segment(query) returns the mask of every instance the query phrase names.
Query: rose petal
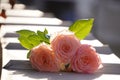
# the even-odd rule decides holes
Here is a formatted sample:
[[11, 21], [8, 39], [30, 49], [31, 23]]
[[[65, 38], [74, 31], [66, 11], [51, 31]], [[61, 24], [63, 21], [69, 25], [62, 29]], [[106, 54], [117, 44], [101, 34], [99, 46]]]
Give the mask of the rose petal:
[[73, 70], [73, 71], [80, 72], [88, 73], [92, 73], [96, 72], [99, 68], [100, 64], [101, 66], [101, 61], [99, 56], [96, 52], [94, 48], [89, 45], [85, 44], [82, 44], [77, 51], [71, 62], [71, 66]]
[[58, 58], [64, 63], [66, 63], [66, 64], [70, 62], [71, 59], [76, 52], [76, 51], [78, 48], [80, 44], [80, 42], [73, 33], [69, 32], [67, 32], [65, 33], [65, 30], [63, 33], [65, 34], [62, 34], [62, 31], [60, 34], [59, 32], [57, 36], [56, 34], [56, 36], [51, 42], [51, 46], [53, 50], [55, 53], [55, 54], [57, 57]]
[[48, 45], [44, 44], [40, 44], [40, 45], [32, 49], [30, 57], [30, 61], [33, 67], [34, 68], [40, 71], [45, 71], [56, 72], [60, 70], [60, 66], [58, 65], [60, 65], [58, 61], [58, 58], [57, 60], [52, 50]]

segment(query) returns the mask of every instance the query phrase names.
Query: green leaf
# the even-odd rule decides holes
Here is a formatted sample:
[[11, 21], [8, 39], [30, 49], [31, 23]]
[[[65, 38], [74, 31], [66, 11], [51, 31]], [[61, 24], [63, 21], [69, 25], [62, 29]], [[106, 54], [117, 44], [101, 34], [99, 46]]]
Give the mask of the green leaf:
[[41, 40], [39, 36], [36, 34], [32, 34], [34, 35], [30, 35], [28, 38], [29, 42], [34, 46], [36, 46], [41, 43], [40, 39]]
[[75, 21], [69, 28], [69, 30], [75, 33], [76, 37], [78, 37], [80, 40], [85, 38], [90, 32], [92, 28], [94, 19], [92, 18], [88, 19], [83, 19]]
[[42, 32], [38, 30], [37, 32], [38, 36], [42, 39], [45, 37], [44, 32]]
[[30, 35], [35, 34], [35, 32], [34, 31], [26, 30], [20, 30], [15, 32], [17, 33], [21, 36], [28, 37]]
[[46, 28], [45, 27], [44, 34], [48, 34], [48, 32]]
[[17, 31], [15, 32], [19, 34], [19, 36], [18, 40], [19, 40], [21, 45], [25, 48], [29, 50], [30, 50], [34, 47], [38, 45], [42, 42], [48, 43], [49, 45], [50, 42], [48, 37], [45, 36], [49, 33], [48, 32], [46, 28], [43, 32], [41, 31], [37, 31], [37, 33], [36, 33], [33, 31], [27, 30], [23, 30]]
[[41, 42], [44, 42], [50, 44], [50, 38], [47, 37], [47, 34], [48, 32], [45, 28], [44, 32], [38, 31], [37, 32], [38, 36], [39, 35]]
[[27, 59], [29, 59], [31, 51], [31, 49], [27, 54]]
[[21, 45], [25, 48], [28, 49], [32, 49], [34, 47], [33, 44], [30, 43], [29, 39], [23, 36], [21, 36], [17, 39], [19, 40]]

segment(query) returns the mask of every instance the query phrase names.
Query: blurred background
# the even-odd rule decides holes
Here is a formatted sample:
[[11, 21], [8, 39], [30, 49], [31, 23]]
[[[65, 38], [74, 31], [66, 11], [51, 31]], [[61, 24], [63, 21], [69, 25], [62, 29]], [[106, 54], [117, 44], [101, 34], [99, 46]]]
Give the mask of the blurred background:
[[[56, 17], [62, 20], [70, 21], [73, 22], [77, 19], [92, 18], [96, 19], [95, 20], [92, 31], [93, 35], [98, 39], [105, 44], [109, 44], [114, 53], [119, 57], [120, 57], [120, 24], [120, 0], [16, 0], [16, 4], [17, 3], [25, 4], [27, 9], [38, 9], [44, 12], [49, 12], [54, 14], [55, 16]], [[8, 0], [1, 0], [2, 3], [4, 3], [8, 2]]]

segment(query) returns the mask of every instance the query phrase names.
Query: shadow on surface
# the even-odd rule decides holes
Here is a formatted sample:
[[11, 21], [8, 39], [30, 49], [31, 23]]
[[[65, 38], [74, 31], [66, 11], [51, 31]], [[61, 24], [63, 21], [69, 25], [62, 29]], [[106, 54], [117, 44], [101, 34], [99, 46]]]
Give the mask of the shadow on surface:
[[8, 49], [17, 50], [27, 50], [23, 47], [21, 47], [23, 46], [19, 43], [10, 43], [4, 48]]
[[19, 37], [19, 34], [13, 33], [7, 33], [2, 37]]
[[[29, 60], [10, 60], [4, 67], [5, 69], [14, 70], [33, 70], [33, 68], [32, 68], [30, 63]], [[120, 70], [119, 67], [120, 69], [120, 64], [110, 63], [103, 63], [103, 68], [98, 70], [99, 71], [95, 73], [98, 74], [120, 74]]]
[[111, 51], [110, 47], [106, 46], [101, 46], [103, 47], [95, 47], [96, 51], [100, 54], [111, 54], [112, 53], [112, 49]]

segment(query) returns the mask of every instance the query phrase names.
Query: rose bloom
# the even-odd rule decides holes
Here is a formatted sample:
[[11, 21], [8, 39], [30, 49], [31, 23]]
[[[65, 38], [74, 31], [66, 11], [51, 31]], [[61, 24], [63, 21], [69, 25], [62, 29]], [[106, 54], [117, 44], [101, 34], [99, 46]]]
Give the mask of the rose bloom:
[[55, 56], [52, 50], [49, 46], [44, 43], [41, 44], [31, 50], [30, 56], [30, 60], [32, 67], [40, 71], [44, 71], [57, 72], [60, 70], [59, 62], [57, 58]]
[[55, 34], [56, 36], [52, 39], [51, 44], [51, 46], [53, 50], [54, 51], [56, 56], [57, 56], [57, 58], [61, 60], [61, 62], [66, 64], [70, 62], [71, 59], [76, 52], [76, 51], [78, 48], [80, 44], [80, 41], [75, 37], [77, 36], [73, 35], [75, 34], [69, 31], [65, 31]]
[[86, 44], [82, 44], [79, 48], [71, 61], [71, 69], [72, 67], [73, 71], [78, 72], [89, 73], [93, 73], [98, 70], [101, 64], [101, 61], [99, 56], [96, 52], [94, 48], [91, 46]]

